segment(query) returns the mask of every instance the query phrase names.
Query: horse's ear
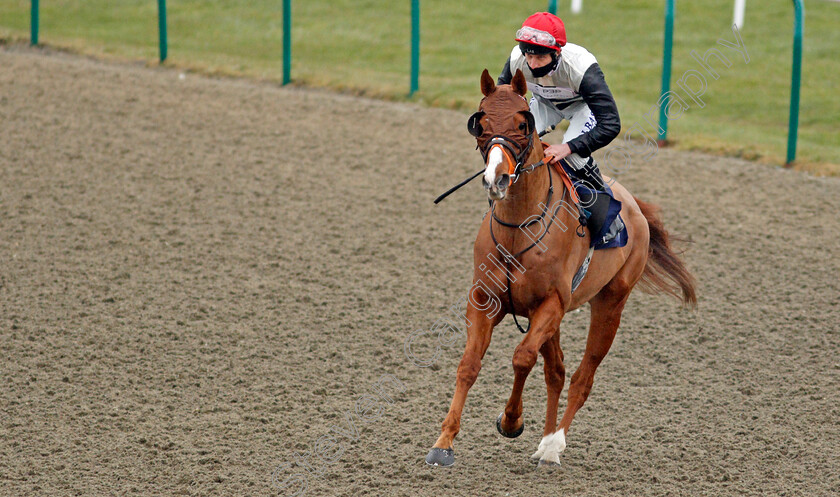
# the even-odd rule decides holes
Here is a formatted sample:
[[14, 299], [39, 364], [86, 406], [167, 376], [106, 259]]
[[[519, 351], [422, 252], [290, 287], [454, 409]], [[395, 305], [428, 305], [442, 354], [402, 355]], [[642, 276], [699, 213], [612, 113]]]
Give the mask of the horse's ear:
[[520, 69], [517, 69], [515, 74], [511, 82], [512, 87], [515, 92], [524, 97], [527, 92], [527, 83], [525, 79], [524, 75]]
[[481, 76], [481, 90], [484, 96], [488, 96], [494, 91], [496, 87], [495, 83], [493, 79], [490, 75], [487, 69], [484, 70]]

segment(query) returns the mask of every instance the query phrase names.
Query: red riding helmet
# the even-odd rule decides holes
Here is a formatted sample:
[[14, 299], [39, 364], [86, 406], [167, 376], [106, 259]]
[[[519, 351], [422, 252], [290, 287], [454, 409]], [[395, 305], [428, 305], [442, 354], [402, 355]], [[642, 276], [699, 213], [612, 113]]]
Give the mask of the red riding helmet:
[[544, 54], [558, 49], [566, 44], [566, 34], [564, 24], [560, 18], [548, 12], [538, 12], [528, 17], [522, 24], [522, 28], [517, 31], [515, 40], [520, 42], [520, 47], [524, 53], [531, 53]]

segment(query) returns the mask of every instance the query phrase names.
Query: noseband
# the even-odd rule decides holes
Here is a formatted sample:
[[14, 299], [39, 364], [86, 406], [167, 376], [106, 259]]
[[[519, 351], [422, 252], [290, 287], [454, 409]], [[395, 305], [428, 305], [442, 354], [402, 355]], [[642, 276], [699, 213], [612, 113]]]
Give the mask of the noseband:
[[517, 142], [503, 135], [495, 135], [481, 147], [477, 146], [486, 165], [489, 152], [494, 145], [499, 145], [505, 149], [514, 159], [515, 163], [514, 170], [512, 173], [513, 179], [510, 181], [515, 182], [523, 171], [523, 164], [528, 157], [533, 147], [533, 134], [529, 134], [528, 145], [525, 147], [520, 146]]

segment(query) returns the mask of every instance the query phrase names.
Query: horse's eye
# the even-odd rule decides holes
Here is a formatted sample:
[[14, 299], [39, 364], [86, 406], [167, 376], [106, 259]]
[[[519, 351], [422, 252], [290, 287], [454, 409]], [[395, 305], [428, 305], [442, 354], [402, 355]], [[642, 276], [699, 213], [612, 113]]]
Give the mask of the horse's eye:
[[527, 122], [522, 122], [524, 123], [520, 123], [518, 127], [519, 129], [524, 131], [527, 127]]

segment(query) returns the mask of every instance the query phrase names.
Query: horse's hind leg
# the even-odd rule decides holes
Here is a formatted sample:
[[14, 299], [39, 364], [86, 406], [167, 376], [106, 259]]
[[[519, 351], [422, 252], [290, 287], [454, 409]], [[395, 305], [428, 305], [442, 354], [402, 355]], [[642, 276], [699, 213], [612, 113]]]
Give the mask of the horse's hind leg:
[[[567, 407], [558, 427], [558, 433], [565, 437], [576, 413], [584, 404], [592, 388], [596, 369], [607, 354], [612, 344], [620, 322], [620, 317], [632, 286], [627, 284], [620, 278], [615, 278], [595, 297], [590, 301], [591, 311], [591, 321], [585, 351], [579, 367], [572, 377], [569, 390]], [[562, 445], [565, 447], [565, 438]]]
[[544, 343], [540, 351], [544, 358], [544, 372], [547, 391], [547, 403], [545, 424], [543, 437], [536, 452], [530, 457], [534, 459], [543, 459], [549, 449], [549, 453], [545, 461], [559, 463], [559, 452], [555, 453], [551, 450], [553, 435], [556, 430], [559, 400], [565, 381], [565, 368], [563, 362], [563, 353], [559, 343], [559, 328], [556, 333]]
[[521, 434], [525, 424], [522, 419], [522, 393], [526, 379], [536, 362], [538, 352], [554, 333], [555, 335], [564, 314], [562, 305], [559, 299], [555, 297], [550, 297], [541, 303], [532, 316], [530, 330], [515, 350], [513, 358], [514, 382], [511, 394], [504, 411], [497, 420], [497, 429], [504, 436], [513, 438]]

